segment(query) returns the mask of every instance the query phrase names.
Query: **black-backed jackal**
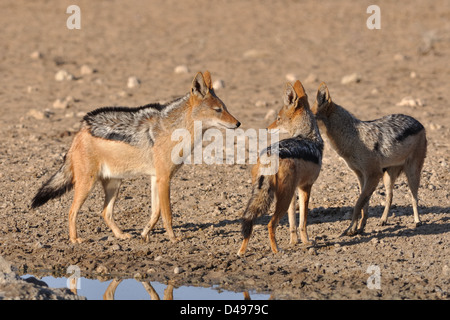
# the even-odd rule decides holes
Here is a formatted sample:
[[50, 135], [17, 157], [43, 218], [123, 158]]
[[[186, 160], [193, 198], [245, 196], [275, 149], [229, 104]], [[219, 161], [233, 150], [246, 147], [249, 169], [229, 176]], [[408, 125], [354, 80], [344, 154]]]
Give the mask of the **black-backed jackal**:
[[[252, 169], [252, 183], [253, 187], [252, 194], [242, 218], [242, 232], [244, 239], [238, 252], [240, 256], [245, 253], [252, 231], [255, 218], [267, 213], [275, 196], [276, 204], [275, 211], [268, 225], [269, 238], [272, 251], [276, 253], [278, 249], [275, 237], [275, 230], [280, 219], [288, 210], [290, 229], [290, 244], [298, 243], [295, 213], [295, 193], [297, 188], [299, 196], [300, 220], [299, 224], [301, 241], [306, 244], [310, 244], [306, 228], [308, 207], [311, 188], [320, 173], [323, 149], [323, 142], [313, 115], [310, 110], [307, 96], [299, 80], [293, 85], [287, 83], [284, 98], [284, 105], [279, 112], [277, 120], [268, 127], [269, 130], [279, 130], [289, 133], [292, 138], [284, 139], [262, 151], [257, 163]], [[274, 174], [264, 176], [264, 166], [260, 158], [278, 154], [278, 171]]]
[[[369, 201], [382, 176], [386, 190], [386, 204], [381, 220], [381, 224], [386, 224], [389, 210], [392, 200], [394, 182], [402, 171], [406, 174], [409, 187], [411, 192], [415, 224], [420, 225], [417, 204], [418, 200], [417, 196], [420, 180], [420, 176], [427, 150], [427, 142], [425, 130], [422, 124], [412, 117], [401, 114], [394, 114], [370, 121], [362, 121], [356, 118], [346, 110], [332, 101], [327, 87], [323, 82], [318, 89], [316, 100], [312, 110], [316, 117], [320, 129], [328, 138], [332, 147], [346, 162], [350, 169], [354, 171], [358, 179], [360, 190], [360, 195], [355, 205], [351, 224], [344, 234], [353, 235], [364, 230], [368, 214]], [[357, 229], [358, 220], [362, 209], [363, 214]]]
[[122, 232], [113, 220], [113, 208], [122, 179], [144, 174], [151, 176], [151, 190], [152, 212], [150, 220], [142, 233], [142, 237], [148, 241], [148, 233], [154, 226], [162, 213], [163, 223], [171, 241], [176, 243], [177, 239], [172, 229], [172, 217], [170, 201], [170, 180], [181, 164], [175, 164], [171, 158], [172, 149], [178, 142], [171, 139], [172, 132], [177, 129], [185, 129], [191, 133], [193, 147], [202, 141], [194, 141], [194, 121], [202, 121], [202, 130], [214, 127], [234, 129], [241, 124], [227, 110], [226, 106], [216, 95], [212, 87], [210, 74], [207, 70], [204, 74], [198, 72], [194, 79], [189, 93], [167, 104], [149, 104], [138, 108], [110, 107], [101, 108], [88, 113], [83, 119], [81, 129], [75, 136], [61, 168], [41, 187], [32, 201], [32, 208], [36, 208], [74, 188], [74, 198], [69, 213], [69, 238], [72, 243], [78, 243], [82, 241], [78, 236], [76, 226], [77, 213], [97, 180], [101, 181], [106, 195], [102, 214], [105, 221], [116, 237], [124, 239], [132, 236]]

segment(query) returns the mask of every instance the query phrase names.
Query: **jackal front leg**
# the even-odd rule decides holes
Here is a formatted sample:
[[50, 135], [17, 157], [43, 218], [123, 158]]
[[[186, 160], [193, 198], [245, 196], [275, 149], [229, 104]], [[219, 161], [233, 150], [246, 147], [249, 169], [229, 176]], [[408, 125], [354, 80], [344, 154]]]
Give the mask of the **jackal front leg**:
[[170, 201], [170, 177], [164, 177], [162, 178], [157, 178], [157, 185], [159, 198], [159, 202], [160, 208], [162, 215], [163, 223], [170, 240], [174, 243], [182, 239], [176, 237], [173, 231], [172, 226], [172, 215]]
[[151, 179], [151, 200], [152, 212], [151, 217], [148, 223], [141, 234], [142, 238], [145, 242], [149, 242], [149, 238], [148, 233], [152, 230], [159, 219], [161, 211], [159, 201], [158, 189], [157, 187], [156, 176], [152, 176]]

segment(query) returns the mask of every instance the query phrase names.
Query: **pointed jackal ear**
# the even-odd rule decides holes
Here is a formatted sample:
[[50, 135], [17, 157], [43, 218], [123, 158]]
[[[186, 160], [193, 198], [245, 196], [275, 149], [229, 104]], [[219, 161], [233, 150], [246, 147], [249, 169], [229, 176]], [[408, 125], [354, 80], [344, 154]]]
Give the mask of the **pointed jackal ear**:
[[287, 106], [293, 106], [298, 98], [296, 91], [290, 83], [286, 83], [284, 97], [284, 105]]
[[329, 104], [332, 102], [327, 85], [323, 82], [320, 85], [318, 90], [316, 99], [318, 107], [330, 105]]
[[204, 80], [207, 87], [211, 90], [212, 88], [212, 83], [211, 76], [209, 71], [205, 71], [205, 73], [203, 75]]
[[293, 87], [298, 97], [300, 98], [307, 95], [306, 94], [304, 88], [299, 80], [297, 80], [294, 85]]
[[207, 93], [209, 89], [205, 82], [204, 78], [201, 72], [198, 72], [195, 77], [192, 83], [191, 92], [191, 93], [200, 97], [204, 97]]

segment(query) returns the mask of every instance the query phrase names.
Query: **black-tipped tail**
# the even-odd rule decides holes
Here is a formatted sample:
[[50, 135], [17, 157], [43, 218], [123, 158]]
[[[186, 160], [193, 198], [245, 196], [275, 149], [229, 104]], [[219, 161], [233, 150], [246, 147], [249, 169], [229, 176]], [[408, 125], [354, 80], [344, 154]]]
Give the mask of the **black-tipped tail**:
[[73, 188], [73, 175], [65, 162], [62, 167], [39, 189], [37, 193], [34, 197], [32, 201], [31, 206], [33, 209], [41, 206], [50, 200], [61, 196], [65, 193], [69, 191]]
[[258, 177], [253, 187], [252, 195], [243, 214], [241, 228], [242, 235], [246, 238], [250, 237], [253, 228], [254, 220], [258, 217], [266, 213], [269, 209], [274, 197], [274, 194], [270, 187], [269, 178], [262, 175]]

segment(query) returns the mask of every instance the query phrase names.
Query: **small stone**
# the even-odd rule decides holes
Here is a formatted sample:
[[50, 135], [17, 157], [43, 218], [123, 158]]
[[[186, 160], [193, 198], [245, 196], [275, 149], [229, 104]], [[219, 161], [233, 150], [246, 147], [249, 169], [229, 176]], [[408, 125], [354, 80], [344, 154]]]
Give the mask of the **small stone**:
[[155, 257], [154, 261], [161, 261], [162, 260], [162, 256], [159, 256]]
[[355, 73], [344, 76], [341, 80], [341, 84], [345, 84], [358, 83], [361, 81], [361, 77], [358, 73]]
[[111, 246], [111, 248], [113, 251], [117, 251], [121, 250], [121, 246], [119, 244], [115, 244]]
[[127, 87], [130, 88], [135, 88], [140, 86], [140, 81], [137, 77], [133, 76], [131, 77], [129, 77], [127, 83]]
[[74, 78], [74, 76], [65, 70], [59, 70], [55, 75], [55, 80], [58, 81], [73, 80]]
[[410, 74], [410, 78], [414, 79], [414, 78], [418, 77], [417, 76], [416, 72], [412, 71]]
[[266, 107], [268, 105], [266, 101], [262, 100], [258, 100], [255, 104], [255, 106], [259, 108], [262, 107]]
[[66, 98], [62, 99], [57, 99], [53, 104], [53, 108], [58, 109], [65, 109], [71, 106], [75, 101], [75, 99], [71, 96], [67, 96]]
[[68, 107], [68, 102], [64, 99], [65, 100], [61, 99], [57, 99], [53, 104], [53, 108], [58, 109], [64, 109]]
[[31, 109], [27, 114], [27, 115], [32, 117], [37, 120], [43, 120], [45, 116], [44, 113], [35, 109]]
[[214, 81], [212, 87], [213, 85], [214, 90], [216, 90], [220, 89], [225, 88], [225, 82], [223, 80], [219, 79]]
[[394, 60], [397, 61], [404, 61], [408, 58], [405, 55], [398, 53], [394, 55]]
[[101, 265], [96, 268], [96, 272], [100, 274], [104, 274], [108, 273], [108, 269], [103, 265]]
[[36, 242], [33, 246], [34, 248], [39, 249], [44, 247], [42, 243], [38, 241], [39, 242]]
[[246, 58], [261, 58], [265, 57], [269, 55], [269, 52], [268, 52], [264, 50], [255, 49], [251, 49], [243, 53], [243, 57]]
[[27, 93], [31, 93], [39, 91], [38, 90], [38, 88], [36, 87], [31, 86], [27, 86]]
[[42, 58], [43, 56], [39, 51], [35, 51], [30, 54], [30, 58], [37, 60]]
[[133, 277], [134, 279], [139, 280], [144, 278], [142, 274], [138, 272], [134, 274]]
[[82, 75], [87, 75], [92, 74], [96, 71], [94, 69], [87, 65], [82, 65], [80, 69], [81, 76]]
[[400, 106], [417, 107], [417, 106], [421, 107], [425, 105], [423, 101], [420, 99], [415, 99], [411, 97], [404, 97], [400, 102], [396, 103], [396, 106]]
[[295, 82], [298, 79], [296, 75], [292, 73], [289, 73], [285, 75], [286, 80], [291, 82]]
[[180, 267], [175, 267], [174, 269], [174, 273], [177, 274], [179, 274], [183, 272], [183, 269]]
[[174, 73], [179, 74], [184, 74], [189, 73], [189, 70], [187, 66], [185, 65], [179, 65], [174, 68]]
[[450, 267], [448, 265], [444, 265], [442, 269], [442, 274], [445, 276], [450, 276]]

